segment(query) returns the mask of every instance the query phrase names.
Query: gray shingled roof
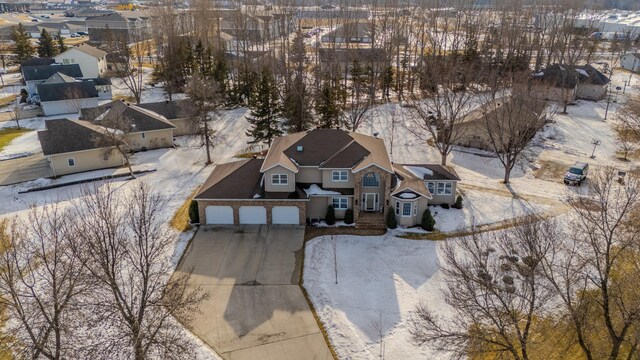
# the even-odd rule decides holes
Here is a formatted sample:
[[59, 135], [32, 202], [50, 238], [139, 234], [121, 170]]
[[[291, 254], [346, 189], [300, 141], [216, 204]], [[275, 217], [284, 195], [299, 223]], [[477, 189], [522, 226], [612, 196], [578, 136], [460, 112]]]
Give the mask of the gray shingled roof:
[[99, 128], [85, 121], [77, 121], [66, 119], [54, 119], [45, 121], [46, 130], [38, 131], [38, 136], [44, 155], [50, 155], [101, 148], [102, 147], [96, 145], [97, 139], [103, 136]]
[[74, 78], [79, 78], [83, 77], [83, 75], [79, 65], [77, 64], [70, 64], [68, 65], [50, 65], [30, 66], [26, 66], [22, 67], [22, 71], [23, 75], [25, 81], [36, 80], [43, 80], [47, 79], [57, 72], [61, 73]]
[[171, 129], [176, 127], [161, 116], [151, 111], [132, 105], [128, 105], [120, 100], [116, 100], [96, 108], [81, 109], [81, 119], [99, 124], [101, 115], [103, 119], [116, 116], [128, 118], [131, 121], [132, 129], [120, 129], [120, 130], [136, 132]]
[[81, 82], [65, 83], [41, 84], [37, 85], [38, 94], [42, 102], [67, 100], [76, 99], [97, 98], [98, 94], [94, 83], [87, 81]]
[[22, 67], [35, 66], [47, 66], [52, 64], [55, 63], [55, 59], [47, 58], [33, 57], [24, 61], [21, 65]]
[[413, 176], [416, 176], [406, 167], [412, 167], [425, 168], [431, 171], [431, 175], [424, 175], [422, 180], [454, 180], [458, 181], [461, 179], [457, 173], [452, 167], [435, 164], [393, 164], [396, 169], [399, 166], [403, 167], [405, 170]]
[[170, 120], [175, 119], [187, 117], [189, 116], [188, 107], [193, 103], [188, 99], [183, 100], [148, 103], [138, 104], [137, 106], [154, 112], [165, 117]]

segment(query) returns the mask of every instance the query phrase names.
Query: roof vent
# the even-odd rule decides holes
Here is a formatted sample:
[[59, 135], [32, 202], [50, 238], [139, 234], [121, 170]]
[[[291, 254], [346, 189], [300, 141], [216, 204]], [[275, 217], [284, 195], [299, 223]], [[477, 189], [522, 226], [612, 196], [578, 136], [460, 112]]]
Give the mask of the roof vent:
[[373, 136], [377, 138], [379, 135], [379, 133], [378, 132], [374, 132], [373, 135]]
[[296, 147], [296, 151], [299, 152], [303, 152], [303, 147], [302, 145], [299, 145]]

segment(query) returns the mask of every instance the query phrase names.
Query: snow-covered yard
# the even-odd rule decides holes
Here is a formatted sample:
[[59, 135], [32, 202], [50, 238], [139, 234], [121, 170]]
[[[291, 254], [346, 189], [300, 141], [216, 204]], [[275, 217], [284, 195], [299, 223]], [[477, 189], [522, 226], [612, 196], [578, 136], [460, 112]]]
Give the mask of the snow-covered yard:
[[380, 353], [380, 328], [383, 335], [385, 359], [433, 359], [437, 356], [428, 349], [411, 345], [406, 318], [421, 300], [436, 308], [445, 308], [439, 287], [441, 283], [437, 260], [437, 242], [402, 239], [390, 236], [365, 237], [351, 236], [336, 236], [338, 284], [335, 283], [333, 248], [329, 237], [319, 237], [308, 242], [305, 249], [304, 286], [308, 292], [319, 316], [328, 332], [331, 343], [336, 348], [339, 358], [356, 360], [377, 359]]

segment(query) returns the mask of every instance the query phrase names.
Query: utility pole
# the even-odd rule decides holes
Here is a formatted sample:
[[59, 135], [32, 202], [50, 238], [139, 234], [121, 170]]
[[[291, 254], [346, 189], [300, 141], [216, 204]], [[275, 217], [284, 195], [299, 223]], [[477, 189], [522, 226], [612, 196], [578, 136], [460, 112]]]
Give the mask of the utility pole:
[[609, 108], [611, 101], [611, 92], [610, 85], [609, 88], [607, 90], [608, 94], [607, 95], [607, 104], [606, 106], [604, 120], [607, 120]]

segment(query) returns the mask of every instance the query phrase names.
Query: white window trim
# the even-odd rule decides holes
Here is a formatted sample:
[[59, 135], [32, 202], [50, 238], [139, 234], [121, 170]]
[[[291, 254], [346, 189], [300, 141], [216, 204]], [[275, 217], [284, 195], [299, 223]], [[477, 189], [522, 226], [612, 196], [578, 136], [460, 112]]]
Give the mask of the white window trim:
[[[412, 217], [413, 208], [413, 204], [410, 202], [402, 202], [401, 211], [401, 216], [404, 217]], [[405, 205], [409, 205], [409, 214], [407, 215], [405, 215]]]
[[[438, 182], [436, 185], [436, 194], [439, 195], [452, 195], [453, 193], [453, 184], [450, 182]], [[442, 190], [441, 192], [440, 186], [442, 183]], [[447, 185], [449, 185], [448, 190], [449, 190], [447, 193]]]
[[[344, 170], [333, 170], [332, 173], [332, 181], [335, 182], [348, 182], [349, 180], [348, 171]], [[346, 175], [344, 180], [342, 179], [342, 175], [344, 174]], [[337, 173], [338, 179], [336, 180], [335, 176]]]
[[[288, 174], [272, 174], [271, 177], [271, 184], [274, 185], [288, 185]], [[277, 181], [273, 181], [275, 180], [276, 177], [277, 179]], [[284, 182], [283, 180], [284, 178]]]
[[[436, 182], [431, 181], [427, 181], [426, 184], [427, 189], [429, 190], [431, 194], [435, 194], [437, 186], [436, 187]], [[429, 184], [433, 184], [433, 190], [432, 192], [429, 188]]]
[[368, 173], [363, 176], [361, 181], [362, 187], [366, 187], [373, 188], [380, 187], [380, 178], [379, 174], [375, 173], [373, 173], [374, 178], [377, 180], [377, 185], [365, 185], [364, 181], [367, 174], [370, 174]]
[[[67, 163], [68, 167], [74, 167], [76, 166], [76, 162], [74, 157], [69, 157], [71, 158], [67, 158]], [[73, 161], [73, 164], [70, 163], [70, 159], [72, 163]]]
[[[349, 205], [348, 202], [348, 197], [332, 197], [332, 205], [333, 205], [335, 210], [347, 210]], [[337, 208], [335, 205], [334, 200], [337, 200], [339, 206]], [[345, 207], [342, 207], [343, 201], [344, 199], [344, 203]]]

